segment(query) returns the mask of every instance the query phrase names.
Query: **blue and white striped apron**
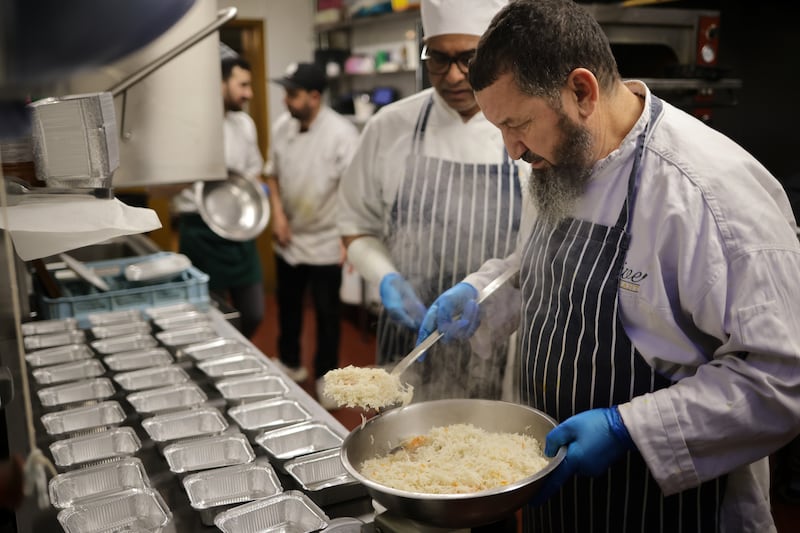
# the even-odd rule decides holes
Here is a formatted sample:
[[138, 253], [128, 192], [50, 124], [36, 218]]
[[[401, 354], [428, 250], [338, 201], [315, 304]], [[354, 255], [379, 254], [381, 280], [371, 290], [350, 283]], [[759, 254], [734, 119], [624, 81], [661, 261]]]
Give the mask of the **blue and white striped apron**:
[[[414, 133], [411, 151], [406, 161], [405, 177], [399, 188], [391, 216], [389, 232], [389, 248], [396, 267], [415, 289], [423, 304], [429, 306], [438, 295], [477, 269], [488, 258], [507, 256], [515, 247], [522, 206], [518, 169], [503, 148], [496, 164], [470, 164], [431, 157], [424, 155], [424, 141], [427, 123], [433, 104], [432, 96], [420, 111]], [[473, 354], [468, 341], [447, 344], [439, 343], [429, 352], [424, 362], [414, 365], [410, 371], [418, 373], [414, 400], [455, 397], [499, 398], [508, 347], [507, 342], [499, 343], [489, 358]], [[417, 333], [392, 322], [383, 312], [378, 323], [378, 363], [383, 364], [395, 361], [415, 347]]]
[[[619, 318], [618, 285], [629, 241], [629, 231], [639, 179], [641, 160], [648, 127], [637, 139], [634, 163], [628, 182], [628, 194], [615, 226], [611, 227], [568, 218], [556, 228], [537, 222], [523, 251], [521, 262], [522, 320], [520, 338], [522, 401], [562, 421], [581, 411], [624, 403], [634, 397], [669, 386], [671, 382], [648, 365], [630, 341]], [[719, 506], [724, 490], [724, 477], [665, 498], [638, 451], [632, 451], [612, 466], [606, 474], [595, 478], [575, 476], [543, 506], [524, 508], [524, 531], [541, 533], [712, 532], [719, 530]], [[650, 125], [662, 110], [662, 102], [653, 96]]]

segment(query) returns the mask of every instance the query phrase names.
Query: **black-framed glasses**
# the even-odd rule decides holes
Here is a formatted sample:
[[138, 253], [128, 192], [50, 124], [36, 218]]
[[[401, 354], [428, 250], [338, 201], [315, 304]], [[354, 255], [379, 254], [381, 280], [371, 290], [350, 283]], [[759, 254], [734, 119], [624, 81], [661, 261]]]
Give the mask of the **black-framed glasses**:
[[476, 52], [475, 48], [452, 56], [434, 50], [430, 50], [424, 45], [421, 54], [420, 59], [425, 62], [428, 71], [432, 74], [446, 74], [450, 69], [452, 64], [455, 63], [460, 72], [465, 75], [469, 72], [469, 64], [474, 57]]

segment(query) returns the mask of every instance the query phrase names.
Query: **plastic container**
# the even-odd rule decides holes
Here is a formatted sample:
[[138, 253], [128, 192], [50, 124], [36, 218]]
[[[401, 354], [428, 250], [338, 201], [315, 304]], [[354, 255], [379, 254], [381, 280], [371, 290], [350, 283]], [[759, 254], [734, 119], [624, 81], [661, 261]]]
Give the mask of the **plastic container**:
[[59, 298], [47, 298], [43, 290], [38, 290], [39, 308], [43, 318], [55, 318], [76, 317], [83, 328], [89, 322], [85, 319], [89, 314], [128, 309], [143, 309], [187, 302], [207, 306], [209, 300], [208, 287], [208, 275], [193, 267], [184, 270], [173, 280], [162, 283], [142, 285], [126, 280], [123, 274], [124, 268], [129, 265], [165, 256], [171, 252], [162, 252], [148, 256], [138, 256], [106, 261], [88, 262], [86, 266], [93, 269], [111, 287], [110, 291], [100, 292], [82, 280], [58, 279], [57, 271], [53, 272], [63, 296]]
[[273, 460], [280, 462], [289, 460], [299, 456], [320, 451], [340, 448], [344, 439], [335, 433], [328, 425], [320, 422], [305, 422], [263, 432], [254, 439], [258, 445], [262, 447]]
[[170, 522], [173, 515], [158, 492], [149, 488], [143, 489], [129, 489], [83, 502], [59, 512], [57, 518], [66, 533], [96, 533], [113, 531], [150, 532], [159, 531]]
[[53, 435], [76, 432], [92, 428], [115, 425], [124, 421], [126, 417], [122, 408], [117, 401], [106, 401], [91, 406], [74, 408], [43, 415], [40, 420], [48, 434]]
[[65, 318], [63, 319], [58, 319], [34, 321], [21, 324], [21, 331], [24, 336], [53, 333], [74, 330], [78, 329], [78, 322], [73, 318]]
[[105, 368], [100, 361], [93, 359], [85, 359], [79, 361], [38, 368], [32, 371], [34, 379], [38, 385], [50, 385], [72, 381], [87, 379], [103, 375], [105, 372]]
[[132, 455], [140, 449], [141, 442], [132, 427], [117, 427], [99, 433], [60, 440], [53, 443], [49, 446], [50, 451], [56, 465], [62, 467], [68, 467], [83, 463], [103, 460], [108, 458]]
[[164, 448], [163, 453], [171, 471], [175, 473], [188, 472], [248, 463], [254, 460], [255, 456], [252, 448], [243, 434], [224, 434], [216, 436], [187, 440], [169, 444]]
[[311, 414], [295, 400], [285, 399], [276, 399], [249, 403], [230, 408], [227, 413], [243, 430], [251, 432], [276, 428], [282, 426], [311, 420]]
[[155, 413], [172, 410], [181, 410], [202, 404], [207, 400], [207, 395], [196, 385], [191, 383], [177, 385], [137, 392], [127, 396], [127, 400], [139, 414]]
[[113, 378], [116, 383], [125, 390], [130, 391], [134, 391], [180, 384], [191, 380], [184, 369], [176, 365], [166, 365], [164, 366], [132, 371], [116, 374]]
[[98, 379], [80, 381], [63, 385], [59, 385], [42, 389], [37, 391], [41, 405], [47, 407], [60, 406], [68, 404], [93, 400], [100, 400], [112, 397], [116, 391], [116, 389], [108, 378], [96, 378]]
[[123, 352], [151, 348], [157, 346], [157, 341], [152, 335], [140, 333], [138, 334], [127, 335], [92, 341], [90, 344], [94, 350], [101, 354], [106, 355]]
[[298, 484], [303, 491], [318, 505], [324, 506], [364, 496], [368, 493], [366, 487], [349, 474], [342, 463], [340, 456], [340, 450], [334, 449], [306, 455], [288, 461], [283, 465], [286, 471]]
[[252, 353], [251, 348], [246, 344], [236, 339], [230, 338], [217, 337], [203, 342], [193, 343], [180, 349], [178, 353], [179, 356], [187, 356], [196, 361], [201, 361], [223, 356], [247, 353]]
[[284, 396], [288, 393], [289, 389], [282, 377], [272, 374], [262, 374], [257, 375], [237, 377], [222, 379], [216, 382], [215, 386], [223, 397], [229, 402], [238, 402], [262, 400], [276, 398]]
[[223, 432], [228, 428], [229, 424], [222, 414], [216, 408], [210, 407], [197, 408], [157, 415], [142, 421], [141, 425], [153, 441], [162, 442]]
[[168, 365], [174, 362], [172, 355], [165, 349], [157, 347], [153, 348], [121, 352], [104, 357], [103, 361], [112, 371], [119, 372], [129, 371]]
[[218, 529], [226, 533], [259, 533], [267, 531], [304, 532], [316, 531], [327, 527], [329, 519], [325, 513], [312, 501], [299, 491], [287, 491], [275, 496], [258, 500], [238, 506], [218, 514], [214, 521]]
[[211, 359], [196, 363], [197, 368], [211, 378], [217, 378], [247, 374], [261, 373], [269, 370], [270, 368], [266, 362], [265, 357], [259, 354], [240, 354]]
[[87, 359], [95, 356], [90, 347], [85, 344], [71, 344], [62, 346], [39, 350], [26, 354], [25, 358], [28, 364], [33, 367], [45, 366], [77, 361]]
[[149, 487], [149, 480], [141, 460], [134, 457], [127, 457], [98, 465], [60, 474], [52, 478], [49, 483], [49, 491], [51, 503], [55, 508], [65, 508], [70, 507], [86, 499], [134, 488], [142, 489]]

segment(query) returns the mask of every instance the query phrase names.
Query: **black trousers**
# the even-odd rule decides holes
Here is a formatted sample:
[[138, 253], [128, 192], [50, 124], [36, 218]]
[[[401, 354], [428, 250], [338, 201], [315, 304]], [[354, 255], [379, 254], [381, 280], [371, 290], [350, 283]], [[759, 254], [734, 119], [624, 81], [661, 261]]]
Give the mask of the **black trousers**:
[[278, 347], [280, 359], [285, 365], [295, 368], [300, 367], [300, 337], [302, 329], [303, 303], [306, 288], [309, 287], [314, 307], [317, 325], [317, 345], [315, 359], [315, 376], [320, 377], [338, 366], [341, 312], [340, 291], [342, 270], [340, 265], [310, 265], [306, 264], [290, 265], [276, 254], [277, 278], [277, 296], [279, 311], [279, 328]]

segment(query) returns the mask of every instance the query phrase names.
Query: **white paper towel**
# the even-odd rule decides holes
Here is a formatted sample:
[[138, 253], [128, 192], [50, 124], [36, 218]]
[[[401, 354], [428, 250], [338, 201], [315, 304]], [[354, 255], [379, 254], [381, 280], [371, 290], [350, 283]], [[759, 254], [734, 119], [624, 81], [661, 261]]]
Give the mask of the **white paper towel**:
[[100, 199], [62, 196], [53, 200], [27, 202], [21, 205], [7, 207], [8, 228], [6, 228], [6, 217], [0, 212], [0, 228], [6, 229], [11, 235], [16, 251], [22, 260], [27, 261], [75, 249], [80, 247], [98, 243], [117, 236], [141, 233], [160, 228], [161, 224], [155, 211], [145, 208], [130, 207], [117, 199], [104, 200]]

